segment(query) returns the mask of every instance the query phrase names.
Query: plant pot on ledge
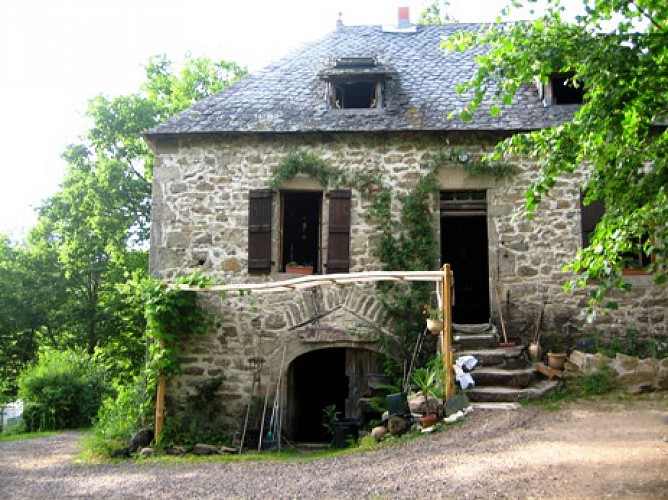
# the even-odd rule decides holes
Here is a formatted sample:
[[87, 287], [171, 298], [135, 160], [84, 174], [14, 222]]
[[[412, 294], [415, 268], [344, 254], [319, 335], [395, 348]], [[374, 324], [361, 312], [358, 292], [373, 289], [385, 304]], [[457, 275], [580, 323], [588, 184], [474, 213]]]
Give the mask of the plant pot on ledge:
[[285, 272], [288, 274], [311, 275], [314, 273], [313, 266], [300, 265], [291, 263], [287, 263], [285, 267]]
[[431, 333], [436, 334], [440, 334], [440, 333], [443, 329], [444, 325], [443, 320], [438, 319], [428, 318], [427, 321], [427, 328]]

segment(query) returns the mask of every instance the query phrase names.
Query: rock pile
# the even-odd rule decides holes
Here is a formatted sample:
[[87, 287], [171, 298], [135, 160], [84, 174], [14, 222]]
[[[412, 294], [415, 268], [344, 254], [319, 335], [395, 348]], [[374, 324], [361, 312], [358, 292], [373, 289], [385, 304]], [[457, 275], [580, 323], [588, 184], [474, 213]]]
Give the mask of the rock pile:
[[605, 369], [611, 369], [615, 375], [615, 384], [619, 387], [627, 387], [630, 393], [637, 393], [655, 390], [668, 390], [668, 358], [659, 360], [651, 358], [638, 359], [639, 358], [618, 353], [615, 358], [610, 358], [600, 353], [592, 354], [582, 352], [577, 350], [572, 352], [566, 367], [567, 372], [578, 372], [588, 374]]

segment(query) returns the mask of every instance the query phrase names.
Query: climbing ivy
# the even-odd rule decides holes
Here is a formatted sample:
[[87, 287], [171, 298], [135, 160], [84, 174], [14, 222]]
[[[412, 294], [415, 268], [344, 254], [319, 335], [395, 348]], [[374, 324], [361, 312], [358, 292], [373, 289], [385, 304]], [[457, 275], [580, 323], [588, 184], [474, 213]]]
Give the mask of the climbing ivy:
[[[426, 270], [433, 269], [438, 265], [437, 234], [433, 211], [434, 199], [439, 190], [436, 178], [436, 172], [442, 160], [441, 156], [428, 164], [428, 171], [409, 192], [399, 197], [401, 203], [400, 230], [396, 231], [391, 216], [391, 190], [384, 186], [375, 197], [369, 215], [379, 219], [380, 234], [373, 252], [383, 264], [383, 270]], [[398, 379], [402, 371], [402, 361], [409, 358], [418, 336], [424, 328], [422, 312], [425, 304], [430, 302], [432, 290], [429, 284], [412, 282], [404, 283], [391, 283], [379, 284], [379, 296], [388, 317], [392, 324], [393, 333], [382, 337], [384, 349], [389, 356], [385, 370]]]
[[[180, 340], [188, 335], [197, 334], [203, 334], [213, 326], [213, 317], [204, 309], [197, 304], [196, 294], [189, 291], [184, 291], [168, 287], [164, 282], [153, 278], [148, 278], [139, 283], [139, 289], [145, 305], [145, 314], [147, 322], [147, 335], [152, 341], [150, 345], [150, 361], [148, 365], [149, 386], [154, 387], [159, 374], [162, 373], [169, 377], [179, 371]], [[212, 284], [211, 280], [197, 272], [189, 276], [176, 278], [173, 283], [202, 287]]]
[[318, 180], [323, 186], [327, 186], [338, 183], [343, 181], [345, 176], [339, 169], [333, 167], [325, 160], [319, 158], [305, 149], [301, 149], [296, 151], [288, 153], [278, 166], [273, 172], [269, 184], [272, 189], [277, 189], [286, 181], [291, 179], [299, 173], [307, 175]]

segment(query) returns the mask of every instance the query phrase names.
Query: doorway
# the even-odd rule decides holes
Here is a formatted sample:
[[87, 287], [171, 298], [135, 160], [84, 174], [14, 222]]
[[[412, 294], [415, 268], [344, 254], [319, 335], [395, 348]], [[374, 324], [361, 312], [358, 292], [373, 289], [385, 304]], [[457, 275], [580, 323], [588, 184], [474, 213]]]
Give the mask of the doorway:
[[315, 270], [319, 270], [320, 252], [320, 237], [322, 196], [322, 192], [282, 192], [282, 216], [281, 220], [282, 228], [282, 269], [285, 269], [286, 264], [294, 262], [300, 265], [312, 266]]
[[322, 425], [324, 408], [329, 405], [335, 405], [341, 416], [344, 416], [346, 399], [349, 392], [349, 379], [346, 373], [346, 348], [327, 348], [309, 352], [296, 358], [291, 365], [289, 376], [290, 383], [289, 398], [291, 410], [291, 439], [300, 442], [326, 442], [331, 439]]
[[454, 274], [455, 302], [453, 309], [453, 322], [463, 324], [485, 323], [489, 321], [490, 315], [488, 245], [486, 191], [443, 191], [440, 196], [441, 208], [441, 264], [450, 263]]

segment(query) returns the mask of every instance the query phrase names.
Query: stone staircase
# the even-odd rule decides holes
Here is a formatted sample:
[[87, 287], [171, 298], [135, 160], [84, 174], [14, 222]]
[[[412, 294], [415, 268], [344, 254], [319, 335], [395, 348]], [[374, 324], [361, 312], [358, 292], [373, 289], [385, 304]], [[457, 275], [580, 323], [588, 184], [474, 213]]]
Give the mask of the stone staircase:
[[503, 347], [499, 345], [499, 339], [494, 327], [484, 331], [467, 332], [453, 331], [453, 337], [454, 359], [466, 355], [473, 355], [479, 361], [471, 373], [476, 385], [464, 391], [469, 400], [473, 402], [511, 402], [523, 399], [536, 399], [544, 396], [549, 392], [557, 388], [561, 382], [557, 379], [551, 380], [544, 379], [529, 360], [524, 346]]

